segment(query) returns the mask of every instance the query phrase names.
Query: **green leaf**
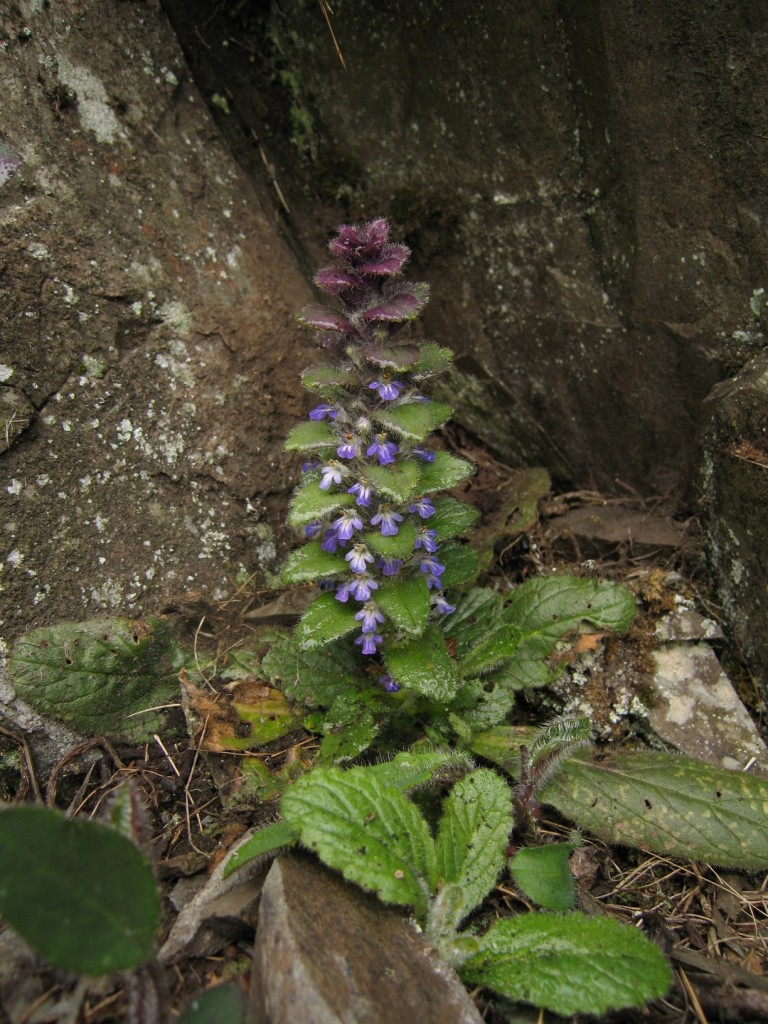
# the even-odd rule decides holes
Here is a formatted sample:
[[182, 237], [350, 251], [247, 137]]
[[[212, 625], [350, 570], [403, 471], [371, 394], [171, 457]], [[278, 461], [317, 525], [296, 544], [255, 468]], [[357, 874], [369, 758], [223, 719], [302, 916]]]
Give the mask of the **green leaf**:
[[419, 482], [420, 469], [416, 462], [404, 461], [393, 465], [371, 465], [365, 468], [365, 476], [369, 482], [373, 484], [377, 491], [386, 497], [403, 504], [415, 495]]
[[55, 967], [95, 975], [136, 967], [152, 954], [154, 934], [160, 915], [160, 897], [149, 864], [130, 841], [114, 829], [89, 820], [71, 819], [52, 809], [34, 806], [17, 806], [0, 811], [0, 911], [11, 926]]
[[293, 497], [287, 519], [289, 524], [295, 528], [299, 528], [311, 522], [319, 520], [341, 508], [351, 506], [354, 502], [354, 496], [346, 492], [327, 492], [320, 490], [317, 478], [309, 478], [304, 481], [296, 491]]
[[245, 1017], [245, 999], [241, 989], [234, 983], [218, 985], [203, 992], [191, 1002], [179, 1020], [178, 1024], [243, 1024]]
[[259, 829], [252, 835], [241, 843], [228, 858], [223, 870], [224, 878], [245, 864], [255, 859], [269, 854], [273, 854], [285, 847], [293, 845], [298, 839], [297, 833], [284, 821], [278, 821]]
[[458, 885], [463, 893], [463, 899], [452, 925], [454, 930], [465, 917], [482, 902], [494, 886], [505, 862], [505, 852], [513, 825], [512, 800], [509, 785], [493, 771], [481, 768], [457, 782], [444, 802], [436, 844], [438, 877], [445, 883]]
[[444, 451], [440, 450], [435, 452], [435, 459], [432, 463], [425, 462], [421, 467], [421, 477], [417, 493], [425, 494], [440, 490], [447, 490], [456, 486], [475, 472], [475, 467], [469, 462]]
[[363, 535], [363, 542], [374, 552], [385, 557], [396, 558], [407, 558], [413, 551], [413, 547], [416, 537], [416, 529], [413, 523], [407, 520], [399, 525], [398, 533], [393, 536], [384, 536], [378, 531], [366, 531]]
[[327, 449], [338, 445], [338, 435], [329, 424], [323, 421], [307, 421], [295, 425], [290, 432], [284, 443], [285, 451], [306, 451]]
[[496, 591], [488, 588], [473, 588], [456, 598], [456, 610], [440, 621], [444, 633], [452, 638], [456, 646], [457, 656], [460, 658], [473, 650], [479, 641], [498, 627], [504, 603], [504, 596]]
[[358, 628], [359, 624], [354, 617], [355, 609], [337, 600], [333, 594], [327, 593], [318, 596], [303, 615], [296, 628], [296, 638], [303, 651], [322, 646], [347, 634]]
[[322, 724], [323, 739], [320, 746], [319, 759], [322, 764], [337, 763], [354, 759], [371, 746], [379, 732], [379, 726], [368, 704], [372, 703], [366, 692], [357, 690], [352, 693], [341, 694], [336, 699], [327, 713]]
[[17, 694], [40, 712], [66, 722], [80, 733], [102, 735], [130, 742], [142, 742], [163, 726], [164, 717], [158, 713], [142, 714], [147, 707], [156, 707], [178, 699], [179, 690], [177, 660], [179, 652], [165, 619], [153, 618], [138, 622], [120, 617], [79, 623], [67, 623], [35, 630], [18, 640], [13, 648], [9, 668]]
[[448, 495], [434, 500], [435, 514], [429, 518], [428, 524], [430, 528], [436, 529], [438, 537], [441, 541], [457, 536], [470, 528], [479, 516], [477, 508], [458, 501]]
[[450, 406], [434, 401], [427, 402], [413, 402], [397, 406], [385, 406], [374, 411], [373, 416], [384, 427], [395, 432], [408, 440], [421, 441], [449, 419], [453, 411]]
[[346, 641], [335, 642], [316, 650], [302, 650], [293, 636], [285, 636], [274, 642], [262, 661], [262, 670], [270, 681], [292, 700], [310, 707], [329, 707], [339, 696], [349, 692], [357, 692], [361, 682], [361, 671], [359, 651]]
[[446, 650], [444, 639], [434, 627], [428, 627], [421, 637], [401, 646], [389, 645], [386, 651], [385, 658], [388, 671], [402, 687], [413, 690], [433, 701], [447, 703], [455, 693], [458, 683], [455, 666]]
[[764, 870], [768, 865], [768, 781], [741, 772], [724, 770], [682, 756], [648, 751], [620, 754], [593, 764], [581, 754], [569, 759], [539, 796], [540, 800], [557, 808], [563, 815], [609, 843], [635, 846], [658, 854], [748, 870]]
[[453, 353], [449, 349], [440, 346], [433, 342], [426, 342], [421, 345], [418, 361], [414, 363], [410, 369], [416, 379], [422, 379], [438, 375], [450, 367], [453, 361]]
[[579, 1013], [601, 1015], [612, 1009], [639, 1006], [651, 999], [663, 997], [671, 982], [671, 972], [660, 950], [636, 929], [603, 917], [589, 917], [575, 912], [562, 916], [543, 913], [530, 913], [499, 920], [480, 941], [480, 952], [467, 960], [459, 971], [468, 984], [488, 987], [515, 1001], [524, 1001], [566, 1017]]
[[517, 650], [522, 640], [521, 632], [510, 624], [501, 624], [494, 631], [490, 632], [480, 641], [463, 657], [459, 659], [459, 670], [462, 676], [466, 678], [490, 671], [512, 656]]
[[306, 369], [301, 375], [302, 384], [307, 390], [322, 393], [329, 388], [342, 387], [354, 381], [354, 375], [348, 370], [340, 366], [324, 365], [318, 365]]
[[398, 629], [410, 635], [420, 636], [425, 630], [430, 607], [429, 591], [424, 576], [420, 574], [410, 579], [386, 581], [376, 593], [376, 602], [389, 621]]
[[303, 844], [316, 852], [327, 865], [341, 871], [346, 878], [375, 893], [385, 902], [412, 906], [421, 918], [425, 915], [428, 897], [435, 887], [435, 848], [426, 821], [414, 804], [395, 787], [386, 785], [360, 767], [344, 772], [336, 768], [319, 768], [299, 779], [285, 794], [282, 801], [282, 812], [288, 822], [299, 834]]
[[367, 772], [375, 776], [384, 784], [394, 786], [401, 790], [407, 791], [424, 784], [436, 777], [444, 778], [450, 776], [463, 775], [474, 767], [472, 760], [464, 751], [445, 749], [425, 752], [417, 751], [399, 752], [392, 760], [365, 767]]
[[480, 553], [469, 544], [455, 543], [440, 547], [438, 557], [445, 567], [441, 580], [443, 588], [447, 588], [464, 584], [476, 578], [480, 569], [481, 559]]
[[338, 555], [330, 553], [322, 549], [320, 540], [310, 542], [290, 553], [280, 573], [281, 580], [287, 584], [295, 584], [322, 579], [336, 574], [348, 572], [348, 565], [343, 558]]
[[549, 910], [564, 911], [571, 909], [574, 901], [574, 882], [568, 861], [573, 848], [573, 843], [558, 843], [537, 847], [526, 847], [519, 849], [509, 864], [510, 871], [515, 881], [524, 894], [535, 903]]

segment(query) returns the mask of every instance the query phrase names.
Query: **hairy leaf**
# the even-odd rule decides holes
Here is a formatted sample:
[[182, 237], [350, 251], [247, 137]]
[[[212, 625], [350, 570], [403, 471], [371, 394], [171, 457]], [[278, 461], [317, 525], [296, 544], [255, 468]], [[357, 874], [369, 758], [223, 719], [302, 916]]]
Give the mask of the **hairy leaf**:
[[327, 708], [342, 694], [359, 691], [359, 652], [347, 641], [335, 642], [313, 650], [302, 650], [294, 636], [286, 636], [273, 643], [262, 661], [261, 667], [267, 678], [292, 700], [310, 707], [322, 706]]
[[318, 596], [303, 615], [296, 628], [296, 638], [303, 651], [321, 646], [346, 635], [360, 626], [354, 617], [356, 609], [336, 600], [333, 594], [327, 593]]
[[440, 547], [438, 558], [445, 565], [445, 570], [441, 578], [442, 587], [447, 588], [464, 584], [476, 579], [481, 566], [481, 554], [469, 544], [455, 543]]
[[260, 828], [242, 842], [238, 846], [228, 858], [223, 870], [224, 878], [250, 861], [271, 854], [294, 844], [298, 838], [297, 833], [284, 821], [278, 821]]
[[419, 493], [424, 494], [431, 493], [435, 491], [453, 488], [475, 472], [475, 468], [470, 462], [456, 457], [445, 451], [436, 451], [434, 462], [425, 462], [421, 467], [421, 477], [418, 489]]
[[35, 806], [17, 806], [0, 811], [0, 912], [14, 929], [57, 968], [95, 975], [136, 967], [152, 953], [155, 927], [159, 924], [160, 900], [150, 866], [131, 841], [114, 829], [89, 820], [69, 819], [56, 810]]
[[306, 421], [295, 425], [289, 433], [284, 443], [285, 451], [308, 451], [328, 449], [335, 447], [338, 443], [338, 435], [325, 421]]
[[449, 496], [444, 496], [434, 500], [435, 514], [429, 518], [429, 526], [437, 530], [438, 538], [442, 541], [459, 535], [469, 529], [477, 519], [479, 514], [476, 508], [459, 501]]
[[406, 791], [426, 783], [436, 777], [443, 779], [447, 776], [454, 777], [465, 774], [474, 767], [472, 760], [465, 752], [448, 749], [429, 751], [414, 751], [400, 752], [390, 760], [366, 767], [366, 772], [374, 775], [384, 783]]
[[290, 553], [281, 570], [280, 576], [282, 581], [288, 584], [296, 584], [321, 579], [348, 571], [348, 566], [343, 558], [336, 554], [332, 554], [322, 549], [321, 542], [316, 540], [308, 543]]
[[422, 441], [433, 431], [442, 425], [452, 414], [451, 407], [439, 402], [430, 401], [428, 402], [413, 402], [397, 406], [383, 406], [372, 413], [378, 423], [411, 441]]
[[288, 522], [292, 527], [299, 528], [307, 524], [321, 519], [340, 509], [354, 504], [354, 496], [346, 492], [327, 492], [320, 490], [317, 479], [307, 479], [296, 491], [292, 500], [288, 516]]
[[331, 308], [320, 305], [308, 305], [302, 309], [298, 315], [299, 322], [306, 326], [318, 329], [351, 334], [357, 333], [353, 325], [342, 315]]
[[531, 913], [498, 920], [480, 941], [480, 950], [459, 968], [465, 982], [490, 988], [515, 1001], [524, 1001], [567, 1017], [579, 1013], [602, 1015], [610, 1009], [637, 1006], [665, 994], [671, 982], [670, 970], [660, 950], [635, 929], [603, 917], [589, 917], [575, 912], [564, 916], [543, 913]]
[[410, 635], [420, 636], [425, 629], [430, 608], [429, 591], [424, 576], [421, 575], [400, 581], [396, 578], [383, 584], [376, 594], [376, 602], [391, 623], [398, 629]]
[[449, 701], [456, 691], [458, 681], [455, 666], [447, 652], [443, 638], [434, 627], [428, 627], [421, 637], [401, 646], [389, 646], [385, 658], [388, 671], [398, 683], [405, 688], [416, 691], [431, 700], [445, 703]]
[[363, 535], [363, 542], [376, 554], [392, 558], [406, 558], [412, 553], [416, 535], [416, 529], [413, 523], [407, 519], [399, 525], [399, 529], [397, 534], [393, 536], [384, 536], [378, 531], [366, 531]]
[[425, 915], [428, 897], [435, 887], [435, 849], [426, 821], [414, 804], [395, 787], [386, 785], [363, 769], [352, 769], [346, 772], [336, 768], [320, 768], [299, 779], [285, 794], [282, 801], [282, 811], [286, 820], [299, 834], [303, 844], [316, 852], [326, 864], [342, 872], [347, 879], [377, 893], [384, 902], [412, 906], [421, 918]]
[[419, 468], [414, 462], [401, 462], [394, 465], [379, 466], [371, 465], [366, 467], [364, 475], [380, 494], [395, 501], [404, 503], [415, 495], [419, 481]]
[[350, 370], [341, 366], [319, 365], [308, 368], [302, 373], [301, 378], [304, 387], [311, 391], [323, 393], [329, 388], [342, 387], [354, 381], [354, 376]]
[[457, 916], [453, 922], [453, 928], [483, 901], [495, 884], [505, 862], [505, 852], [513, 826], [512, 801], [509, 785], [493, 771], [480, 768], [457, 782], [444, 802], [436, 843], [438, 876], [443, 883], [459, 885], [464, 898], [457, 908]]
[[425, 342], [421, 347], [419, 359], [411, 369], [416, 379], [423, 379], [438, 375], [448, 369], [454, 360], [452, 351], [433, 342]]
[[538, 905], [550, 910], [563, 911], [570, 909], [574, 901], [574, 882], [568, 861], [573, 848], [573, 843], [557, 843], [544, 846], [520, 848], [516, 853], [509, 866], [513, 878], [525, 895]]

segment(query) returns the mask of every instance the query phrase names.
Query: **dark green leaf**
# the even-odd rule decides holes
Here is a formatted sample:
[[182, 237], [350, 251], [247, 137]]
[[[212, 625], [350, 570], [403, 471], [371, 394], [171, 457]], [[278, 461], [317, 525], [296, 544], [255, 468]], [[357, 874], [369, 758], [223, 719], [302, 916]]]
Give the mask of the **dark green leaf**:
[[476, 578], [480, 569], [481, 561], [480, 553], [469, 544], [455, 543], [440, 546], [438, 557], [446, 568], [441, 578], [443, 588], [449, 588], [470, 582]]
[[395, 432], [408, 440], [421, 441], [450, 418], [452, 411], [451, 407], [439, 402], [431, 401], [427, 402], [413, 402], [397, 406], [384, 406], [374, 412], [375, 420], [386, 428]]
[[498, 627], [504, 603], [504, 596], [493, 589], [473, 588], [455, 598], [456, 610], [450, 615], [441, 620], [442, 631], [454, 640], [457, 654], [459, 658], [470, 652], [481, 639]]
[[441, 373], [450, 367], [453, 361], [453, 353], [448, 349], [440, 346], [433, 342], [422, 343], [418, 361], [411, 368], [413, 374], [416, 379], [421, 379], [431, 377]]
[[398, 629], [408, 634], [418, 636], [422, 634], [426, 626], [430, 605], [429, 591], [424, 576], [421, 575], [401, 581], [395, 578], [383, 584], [376, 594], [376, 602], [391, 623]]
[[299, 836], [285, 821], [278, 821], [261, 828], [256, 831], [239, 845], [228, 858], [223, 872], [225, 877], [252, 860], [266, 855], [275, 853], [284, 847], [293, 845]]
[[403, 687], [420, 693], [429, 699], [438, 702], [448, 702], [456, 691], [457, 679], [455, 666], [448, 654], [441, 634], [433, 627], [428, 627], [421, 637], [401, 646], [388, 645], [385, 657], [387, 669], [396, 681]]
[[154, 933], [159, 922], [160, 900], [149, 864], [130, 841], [114, 829], [89, 820], [69, 819], [56, 810], [34, 806], [11, 807], [0, 812], [0, 912], [14, 929], [55, 967], [97, 976], [137, 966], [152, 954]]
[[235, 983], [218, 985], [202, 993], [190, 1003], [177, 1024], [242, 1024], [245, 1020], [245, 1000], [241, 990]]
[[418, 493], [425, 494], [453, 488], [475, 472], [475, 467], [469, 462], [444, 451], [440, 450], [435, 453], [435, 460], [430, 463], [425, 461], [421, 467], [421, 477], [418, 489]]
[[529, 913], [498, 920], [480, 941], [480, 952], [467, 960], [460, 969], [461, 976], [470, 984], [491, 988], [515, 1001], [524, 1001], [567, 1017], [577, 1013], [604, 1015], [608, 1010], [640, 1005], [665, 994], [671, 982], [671, 972], [661, 952], [636, 929], [603, 917], [589, 917], [574, 912], [563, 916], [544, 913]]
[[392, 785], [399, 789], [407, 791], [428, 782], [436, 776], [443, 778], [449, 776], [454, 777], [465, 774], [473, 768], [472, 759], [462, 751], [446, 749], [434, 751], [409, 751], [399, 753], [390, 760], [366, 767], [367, 772], [376, 776], [383, 784]]
[[437, 530], [438, 538], [442, 541], [457, 536], [470, 528], [476, 520], [479, 514], [477, 509], [449, 496], [444, 496], [434, 500], [435, 514], [428, 519], [428, 526]]
[[289, 433], [283, 447], [288, 451], [306, 451], [328, 449], [334, 447], [338, 444], [338, 435], [329, 424], [323, 421], [307, 421], [295, 425]]
[[314, 650], [302, 650], [294, 636], [285, 636], [274, 642], [262, 662], [262, 670], [273, 684], [277, 686], [292, 700], [310, 707], [320, 706], [328, 708], [341, 695], [347, 692], [357, 692], [360, 685], [360, 663], [359, 652], [347, 641], [335, 642]]
[[348, 572], [348, 565], [342, 557], [336, 554], [332, 554], [322, 549], [320, 540], [315, 540], [292, 552], [288, 557], [280, 573], [281, 580], [288, 584], [295, 584], [322, 579], [334, 575]]
[[333, 594], [327, 593], [318, 596], [302, 617], [296, 628], [296, 639], [302, 649], [307, 650], [325, 645], [359, 628], [359, 624], [354, 617], [356, 609], [337, 600]]
[[514, 880], [526, 896], [540, 906], [550, 910], [564, 911], [572, 908], [574, 900], [574, 882], [568, 861], [573, 848], [573, 843], [557, 843], [544, 846], [521, 848], [515, 855], [509, 865]]

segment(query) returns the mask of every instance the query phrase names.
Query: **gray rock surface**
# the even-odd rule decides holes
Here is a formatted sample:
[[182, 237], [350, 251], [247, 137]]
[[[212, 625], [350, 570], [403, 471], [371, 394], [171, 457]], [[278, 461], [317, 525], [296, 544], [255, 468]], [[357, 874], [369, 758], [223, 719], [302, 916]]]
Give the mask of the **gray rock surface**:
[[262, 894], [253, 970], [251, 1020], [257, 1024], [394, 1024], [480, 1024], [481, 1017], [454, 971], [439, 959], [401, 914], [383, 905], [307, 857], [293, 855], [280, 857], [272, 866]]

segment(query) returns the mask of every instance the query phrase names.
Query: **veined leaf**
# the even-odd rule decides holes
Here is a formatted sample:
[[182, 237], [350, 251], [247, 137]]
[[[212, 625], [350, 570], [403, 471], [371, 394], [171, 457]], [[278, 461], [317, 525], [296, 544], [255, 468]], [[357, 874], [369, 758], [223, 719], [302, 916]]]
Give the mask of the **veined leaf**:
[[459, 501], [449, 496], [444, 496], [434, 500], [435, 514], [429, 518], [429, 526], [437, 530], [438, 538], [442, 541], [459, 535], [469, 529], [477, 519], [479, 514], [476, 508]]
[[421, 478], [419, 484], [418, 493], [425, 494], [440, 490], [450, 489], [456, 486], [475, 472], [475, 467], [469, 462], [444, 451], [440, 450], [435, 452], [435, 458], [433, 462], [424, 462], [421, 468]]
[[504, 605], [504, 595], [489, 588], [472, 588], [465, 593], [458, 596], [456, 600], [456, 610], [449, 616], [441, 620], [442, 631], [451, 637], [456, 645], [456, 654], [460, 658], [470, 652], [483, 637], [497, 628]]
[[489, 633], [470, 650], [464, 657], [459, 660], [459, 671], [463, 677], [468, 678], [494, 669], [516, 652], [521, 642], [522, 638], [520, 630], [509, 624], [503, 624], [496, 627], [494, 631]]
[[379, 531], [365, 531], [362, 540], [373, 552], [384, 557], [405, 559], [412, 553], [416, 536], [416, 529], [413, 523], [407, 519], [402, 523], [400, 523], [398, 533], [393, 536], [383, 536]]
[[405, 688], [416, 691], [431, 700], [446, 703], [452, 698], [456, 691], [458, 681], [455, 666], [447, 652], [443, 636], [431, 625], [420, 638], [399, 646], [389, 645], [385, 657], [387, 668], [392, 677]]
[[289, 433], [284, 444], [285, 451], [307, 451], [328, 449], [334, 447], [338, 444], [338, 435], [329, 424], [323, 421], [307, 421], [296, 424]]
[[325, 578], [340, 573], [348, 572], [348, 566], [344, 559], [336, 554], [332, 554], [322, 549], [321, 542], [316, 540], [308, 543], [304, 546], [290, 553], [280, 573], [281, 580], [288, 584], [296, 584]]
[[374, 486], [379, 493], [395, 501], [404, 503], [416, 494], [416, 490], [419, 483], [419, 466], [412, 462], [405, 461], [392, 465], [379, 466], [373, 465], [366, 467], [365, 476]]
[[382, 585], [375, 595], [376, 602], [391, 623], [397, 628], [410, 635], [420, 636], [425, 629], [430, 607], [429, 591], [424, 576], [420, 575], [412, 578], [400, 581], [396, 577]]
[[480, 553], [469, 544], [454, 543], [456, 544], [441, 545], [438, 556], [439, 560], [444, 564], [445, 570], [441, 578], [443, 589], [467, 583], [475, 579], [480, 571], [481, 559]]
[[282, 800], [282, 812], [286, 820], [299, 834], [303, 844], [316, 852], [326, 864], [342, 872], [347, 879], [377, 894], [385, 902], [412, 906], [420, 917], [424, 918], [428, 899], [435, 886], [435, 848], [427, 824], [417, 807], [396, 788], [385, 784], [363, 769], [319, 768], [300, 778], [285, 794]]
[[463, 751], [447, 749], [432, 751], [412, 751], [400, 752], [390, 760], [366, 767], [366, 772], [374, 775], [383, 783], [407, 791], [428, 782], [438, 774], [443, 777], [447, 774], [454, 776], [465, 774], [475, 768], [471, 757]]
[[339, 641], [311, 650], [301, 650], [295, 637], [287, 635], [273, 642], [262, 660], [261, 669], [270, 681], [292, 700], [310, 707], [330, 707], [337, 698], [347, 692], [359, 692], [359, 652], [349, 642]]
[[303, 482], [294, 494], [288, 515], [288, 522], [292, 527], [299, 528], [307, 524], [321, 519], [342, 508], [351, 506], [354, 502], [354, 496], [346, 492], [325, 492], [320, 489], [317, 480], [311, 479]]
[[341, 366], [319, 365], [306, 369], [301, 375], [301, 382], [307, 390], [323, 393], [327, 388], [342, 387], [354, 381], [354, 374], [348, 369]]
[[397, 406], [384, 406], [373, 413], [375, 420], [388, 429], [394, 431], [408, 440], [421, 441], [449, 419], [453, 411], [450, 406], [434, 401], [427, 402], [413, 402]]
[[131, 841], [114, 829], [90, 820], [68, 819], [58, 811], [37, 806], [16, 806], [0, 811], [0, 911], [8, 923], [56, 968], [95, 975], [136, 967], [152, 954], [154, 932], [160, 920], [160, 899], [150, 866]]
[[420, 355], [418, 360], [411, 369], [416, 379], [422, 379], [438, 375], [450, 367], [453, 361], [453, 355], [452, 351], [433, 342], [425, 342], [421, 347]]
[[294, 845], [298, 838], [297, 833], [284, 821], [278, 821], [265, 826], [255, 831], [248, 838], [243, 840], [228, 858], [223, 870], [224, 878], [245, 864], [257, 858], [276, 853], [284, 847]]
[[524, 847], [518, 850], [508, 866], [515, 881], [525, 895], [538, 905], [550, 910], [565, 911], [572, 908], [574, 900], [574, 879], [569, 867], [569, 857], [575, 845], [571, 843], [557, 843], [536, 847]]
[[524, 1001], [567, 1017], [580, 1013], [602, 1015], [610, 1009], [637, 1006], [665, 994], [671, 982], [671, 972], [660, 950], [637, 930], [604, 917], [589, 917], [575, 912], [564, 916], [543, 913], [528, 913], [497, 921], [480, 941], [480, 952], [469, 958], [459, 969], [465, 982], [490, 988], [515, 1001]]
[[513, 825], [512, 800], [509, 785], [493, 771], [481, 768], [466, 776], [455, 784], [444, 803], [436, 843], [438, 876], [444, 884], [456, 883], [464, 895], [452, 925], [452, 930], [456, 929], [463, 918], [479, 905], [495, 885], [505, 862], [505, 852]]
[[318, 596], [303, 615], [296, 628], [296, 638], [302, 650], [309, 650], [326, 644], [348, 634], [360, 626], [354, 617], [356, 609], [336, 600], [334, 594], [326, 593]]
[[321, 764], [337, 764], [355, 759], [372, 745], [378, 735], [380, 727], [371, 710], [358, 703], [350, 702], [350, 714], [342, 721], [337, 723], [326, 721], [324, 725], [324, 735], [320, 745], [318, 757]]

